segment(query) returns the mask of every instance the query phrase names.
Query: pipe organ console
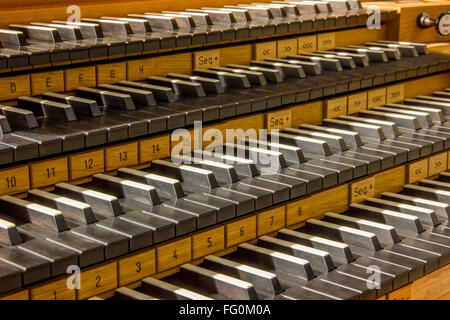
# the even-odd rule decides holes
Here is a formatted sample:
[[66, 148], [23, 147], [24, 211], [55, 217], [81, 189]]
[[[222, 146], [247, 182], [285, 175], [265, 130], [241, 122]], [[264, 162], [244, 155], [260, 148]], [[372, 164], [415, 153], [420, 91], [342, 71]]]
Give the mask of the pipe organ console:
[[117, 0], [108, 5], [82, 0], [74, 7], [64, 1], [27, 1], [27, 7], [7, 0], [0, 15], [0, 300], [68, 300], [241, 299], [245, 300], [450, 299], [450, 50], [448, 30], [450, 1], [361, 2], [357, 0], [271, 1], [244, 3], [239, 0], [190, 2]]

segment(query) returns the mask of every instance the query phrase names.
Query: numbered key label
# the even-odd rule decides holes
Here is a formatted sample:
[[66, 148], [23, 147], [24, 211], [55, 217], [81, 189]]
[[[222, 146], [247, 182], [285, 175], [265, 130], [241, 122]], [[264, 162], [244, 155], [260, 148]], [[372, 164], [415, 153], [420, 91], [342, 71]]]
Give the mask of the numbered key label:
[[387, 87], [386, 98], [386, 102], [389, 103], [395, 103], [402, 102], [404, 99], [404, 84], [401, 84], [397, 85], [389, 86]]
[[335, 118], [342, 115], [346, 115], [347, 113], [347, 97], [346, 96], [333, 99], [327, 100], [325, 103], [325, 109], [326, 117], [329, 118]]
[[385, 88], [376, 89], [368, 91], [368, 109], [369, 109], [380, 106], [386, 104], [386, 88], [384, 87]]
[[226, 236], [226, 246], [229, 247], [251, 240], [256, 238], [256, 215], [251, 217], [247, 218], [234, 222], [230, 223], [225, 226]]
[[415, 162], [408, 165], [408, 171], [407, 169], [408, 175], [408, 183], [413, 183], [428, 177], [428, 159], [424, 159]]

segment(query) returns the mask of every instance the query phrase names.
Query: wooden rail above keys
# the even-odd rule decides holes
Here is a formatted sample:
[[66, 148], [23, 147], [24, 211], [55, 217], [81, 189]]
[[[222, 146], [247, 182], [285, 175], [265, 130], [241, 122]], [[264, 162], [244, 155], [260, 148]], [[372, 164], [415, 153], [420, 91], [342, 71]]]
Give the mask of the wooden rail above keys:
[[[2, 295], [0, 299], [29, 299], [42, 300], [83, 299], [103, 294], [108, 295], [110, 291], [122, 286], [137, 287], [136, 283], [149, 276], [162, 278], [177, 272], [180, 265], [188, 262], [196, 264], [202, 262], [202, 258], [210, 254], [222, 256], [235, 250], [237, 245], [251, 242], [264, 235], [271, 234], [283, 228], [293, 229], [297, 228], [310, 218], [319, 218], [326, 212], [342, 212], [348, 209], [349, 205], [373, 196], [378, 197], [384, 192], [399, 192], [405, 184], [410, 182], [407, 174], [411, 166], [407, 164], [396, 167], [359, 180], [344, 184], [265, 210], [239, 218], [178, 238], [90, 267], [83, 269], [81, 275], [81, 288], [75, 291], [68, 289], [66, 285], [68, 276], [64, 276], [31, 286], [25, 289]], [[425, 299], [436, 299], [447, 294], [449, 286], [441, 286], [441, 282], [449, 279], [450, 267], [446, 266], [427, 275], [402, 288], [388, 294], [386, 298], [390, 300]], [[429, 162], [441, 154], [437, 154], [424, 159]], [[448, 170], [448, 164], [441, 167], [441, 172]], [[442, 155], [448, 156], [449, 152], [443, 152]]]

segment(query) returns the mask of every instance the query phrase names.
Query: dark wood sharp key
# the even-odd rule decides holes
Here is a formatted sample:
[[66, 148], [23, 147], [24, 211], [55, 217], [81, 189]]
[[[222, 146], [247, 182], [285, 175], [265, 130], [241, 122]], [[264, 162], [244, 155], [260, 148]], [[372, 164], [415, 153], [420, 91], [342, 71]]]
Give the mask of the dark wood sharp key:
[[55, 194], [56, 194], [89, 204], [93, 210], [97, 211], [100, 213], [114, 217], [124, 213], [116, 197], [103, 193], [77, 186], [72, 185], [65, 183], [60, 183], [55, 185]]
[[[34, 144], [35, 146], [35, 150], [41, 157], [62, 152], [63, 148], [63, 138], [61, 135], [61, 130], [42, 130], [39, 126], [39, 124], [33, 112], [23, 109], [15, 107], [3, 107], [2, 110], [3, 114], [6, 118], [11, 127], [11, 135], [18, 138], [16, 139], [8, 139], [8, 137], [4, 138], [6, 142], [16, 146], [27, 144], [20, 141], [24, 142], [28, 141], [28, 149]], [[18, 155], [22, 157], [27, 155]], [[27, 151], [31, 152], [33, 151], [29, 150]]]
[[51, 231], [60, 232], [68, 230], [65, 219], [60, 211], [24, 200], [10, 196], [0, 197], [1, 211], [23, 221], [35, 224]]
[[314, 234], [329, 237], [328, 234], [334, 239], [340, 239], [341, 241], [352, 245], [359, 246], [374, 252], [381, 249], [381, 246], [376, 235], [374, 233], [347, 227], [343, 227], [329, 222], [313, 219], [309, 219], [306, 224], [306, 229]]
[[152, 106], [156, 105], [156, 102], [152, 92], [134, 88], [129, 88], [115, 85], [105, 84], [99, 84], [98, 88], [114, 92], [130, 95], [134, 102], [136, 106]]
[[43, 99], [70, 105], [73, 109], [75, 114], [78, 116], [82, 116], [97, 117], [102, 115], [102, 114], [96, 101], [94, 100], [85, 99], [78, 97], [61, 94], [59, 93], [48, 92], [42, 94]]
[[345, 226], [350, 228], [357, 229], [375, 234], [380, 244], [384, 246], [391, 246], [400, 241], [400, 238], [397, 233], [395, 228], [389, 225], [378, 223], [368, 220], [361, 219], [345, 215], [329, 212], [325, 214], [324, 219], [327, 222]]
[[76, 223], [83, 224], [89, 224], [93, 223], [97, 221], [93, 213], [92, 208], [88, 204], [58, 195], [41, 190], [33, 189], [28, 192], [28, 200], [54, 209], [62, 212], [66, 220], [70, 220]]
[[310, 263], [313, 270], [316, 275], [323, 273], [327, 273], [335, 268], [335, 266], [330, 256], [327, 252], [298, 244], [294, 244], [288, 241], [275, 238], [267, 236], [262, 236], [258, 241], [258, 245], [265, 248], [281, 252], [292, 255], [296, 257], [301, 258], [306, 260]]
[[[367, 175], [367, 165], [361, 161], [352, 157], [336, 157], [334, 155], [327, 156], [311, 154], [305, 150], [304, 154], [310, 163], [326, 163], [331, 168], [340, 169], [342, 173], [350, 167], [351, 167], [351, 174], [353, 178], [355, 178]], [[301, 129], [287, 128], [282, 131], [296, 136], [307, 137], [322, 140], [327, 142], [333, 152], [343, 155], [349, 149], [342, 137], [321, 132], [314, 132]]]
[[[187, 195], [186, 200], [213, 208], [218, 211], [218, 223], [234, 217], [249, 213], [254, 211], [254, 200], [250, 197], [232, 191], [218, 186], [217, 188], [213, 188], [209, 191], [205, 192], [193, 192]], [[174, 158], [182, 163], [189, 163], [190, 165], [212, 171], [217, 181], [218, 185], [235, 183], [239, 180], [238, 176], [234, 168], [229, 165], [187, 156], [183, 156]]]
[[439, 223], [438, 219], [434, 211], [430, 209], [422, 208], [410, 205], [382, 199], [374, 198], [368, 198], [365, 203], [371, 206], [382, 208], [403, 213], [412, 215], [418, 217], [423, 225], [426, 227], [433, 227], [438, 225]]
[[[234, 166], [238, 175], [241, 180], [237, 183], [226, 187], [230, 187], [233, 189], [240, 186], [245, 186], [254, 189], [258, 189], [271, 195], [273, 203], [279, 203], [288, 200], [291, 194], [291, 187], [293, 187], [293, 195], [297, 192], [304, 193], [305, 190], [303, 181], [292, 179], [288, 177], [284, 178], [269, 170], [263, 174], [260, 173], [260, 168], [253, 160], [249, 159], [249, 150], [242, 146], [232, 144], [228, 148], [225, 144], [221, 153], [225, 152], [225, 149], [232, 148], [227, 153], [231, 152], [236, 154], [236, 157], [228, 158], [227, 157], [223, 158], [234, 162], [232, 165]], [[274, 166], [276, 171], [280, 168], [279, 161], [283, 162], [283, 167], [285, 162], [280, 153], [273, 153], [268, 151], [274, 155]], [[220, 158], [212, 158], [216, 161], [221, 161]], [[269, 160], [266, 156], [265, 161]]]
[[110, 298], [113, 300], [158, 300], [158, 299], [142, 293], [125, 287], [122, 287], [115, 290], [114, 298]]
[[63, 121], [73, 121], [77, 120], [76, 116], [72, 107], [69, 105], [30, 97], [19, 97], [17, 100], [19, 107], [31, 111], [37, 117], [45, 117], [49, 119]]
[[197, 190], [206, 190], [208, 191], [218, 186], [214, 176], [212, 172], [203, 169], [199, 169], [192, 167], [186, 165], [173, 163], [168, 161], [160, 160], [156, 160], [152, 162], [152, 170], [160, 174], [168, 175], [169, 177], [180, 180], [182, 182], [187, 185], [193, 185], [199, 189]]
[[[0, 247], [0, 261], [6, 264], [11, 267], [19, 269], [21, 273], [21, 282], [23, 285], [27, 285], [31, 284], [50, 278], [51, 275], [50, 264], [47, 260], [36, 255], [24, 252], [24, 251], [18, 248]], [[2, 284], [0, 287], [4, 286]]]
[[178, 99], [177, 98], [174, 91], [172, 89], [165, 86], [152, 85], [150, 84], [138, 82], [128, 81], [123, 80], [123, 81], [118, 82], [117, 85], [133, 88], [139, 89], [152, 92], [156, 100], [167, 102], [174, 102]]
[[423, 186], [419, 186], [408, 184], [404, 186], [404, 188], [402, 194], [404, 194], [412, 196], [416, 196], [418, 197], [441, 202], [446, 203], [450, 203], [450, 193], [449, 191], [441, 190]]
[[277, 202], [279, 197], [278, 194], [280, 190], [285, 190], [282, 192], [284, 199], [287, 196], [286, 187], [263, 181], [248, 181], [253, 177], [259, 175], [259, 171], [253, 161], [247, 159], [225, 155], [218, 153], [212, 153], [208, 151], [195, 151], [196, 155], [202, 155], [211, 161], [219, 163], [228, 163], [234, 168], [239, 178], [246, 180], [245, 183], [241, 180], [231, 184], [223, 184], [222, 187], [232, 191], [230, 192], [243, 194], [254, 199], [254, 209], [257, 210], [271, 206], [274, 201]]
[[[14, 161], [15, 151], [13, 147], [5, 144], [1, 142], [6, 142], [6, 140], [0, 139], [0, 163], [1, 165], [11, 163]], [[3, 134], [7, 134], [11, 132], [11, 128], [5, 116], [0, 115], [0, 137], [3, 138]]]
[[[62, 94], [42, 94], [47, 100], [72, 106], [74, 112], [79, 120], [68, 122], [49, 120], [42, 118], [38, 120], [39, 130], [33, 130], [37, 133], [44, 131], [48, 131], [58, 135], [64, 135], [63, 146], [64, 151], [69, 151], [67, 142], [71, 136], [76, 136], [76, 134], [80, 134], [85, 137], [83, 142], [84, 146], [80, 147], [73, 147], [73, 149], [78, 149], [107, 143], [107, 129], [95, 125], [95, 123], [86, 123], [82, 117], [97, 117], [102, 115], [96, 101], [74, 97], [70, 97], [61, 95]], [[16, 130], [22, 130], [21, 135], [29, 134], [31, 138], [32, 131], [30, 131], [34, 115], [31, 111], [16, 108], [8, 107], [8, 110], [4, 110], [4, 114], [10, 114], [11, 120], [17, 128]], [[71, 103], [64, 98], [73, 98]], [[28, 129], [27, 131], [22, 131]]]
[[95, 89], [94, 88], [79, 87], [77, 90], [77, 96], [87, 99], [95, 100], [99, 106], [108, 106], [112, 108], [117, 108], [126, 111], [135, 110], [135, 105], [130, 95], [126, 94], [113, 92], [111, 91]]
[[343, 243], [323, 238], [313, 236], [306, 233], [301, 232], [287, 229], [282, 229], [278, 231], [277, 238], [281, 239], [295, 243], [314, 247], [314, 248], [328, 252], [332, 258], [333, 262], [339, 265], [352, 263], [355, 259], [348, 245]]
[[[295, 198], [305, 194], [306, 192], [306, 185], [304, 180], [295, 176], [295, 174], [290, 175], [286, 174], [280, 174], [280, 171], [287, 167], [286, 161], [282, 153], [262, 148], [258, 148], [250, 145], [234, 144], [226, 144], [222, 146], [227, 150], [233, 150], [237, 157], [252, 160], [256, 165], [261, 173], [260, 175], [252, 175], [247, 179], [243, 178], [241, 183], [249, 183], [256, 186], [258, 182], [264, 183], [262, 182], [272, 183], [276, 188], [276, 184], [287, 187], [289, 198]], [[280, 200], [281, 200], [286, 188], [282, 188], [278, 187]], [[242, 174], [238, 171], [238, 175]]]
[[77, 122], [77, 118], [70, 105], [61, 104], [56, 102], [27, 97], [22, 97], [18, 99], [19, 107], [5, 107], [2, 109], [3, 113], [11, 122], [12, 134], [35, 141], [39, 144], [39, 152], [41, 156], [80, 149], [85, 147], [85, 141], [84, 134], [80, 131], [71, 129], [65, 126], [70, 126]]

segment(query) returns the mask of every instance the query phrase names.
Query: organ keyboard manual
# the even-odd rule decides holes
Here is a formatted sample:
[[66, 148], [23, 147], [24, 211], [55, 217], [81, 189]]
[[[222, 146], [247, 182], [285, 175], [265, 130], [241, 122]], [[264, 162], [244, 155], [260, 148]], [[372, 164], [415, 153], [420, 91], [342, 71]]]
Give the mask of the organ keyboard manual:
[[169, 319], [277, 319], [288, 310], [305, 310], [298, 300], [330, 300], [450, 300], [450, 1], [273, 0], [202, 0], [178, 2], [166, 0], [2, 0], [0, 18], [0, 300], [105, 300], [120, 307], [118, 300], [169, 300], [145, 302], [144, 309], [165, 312]]

